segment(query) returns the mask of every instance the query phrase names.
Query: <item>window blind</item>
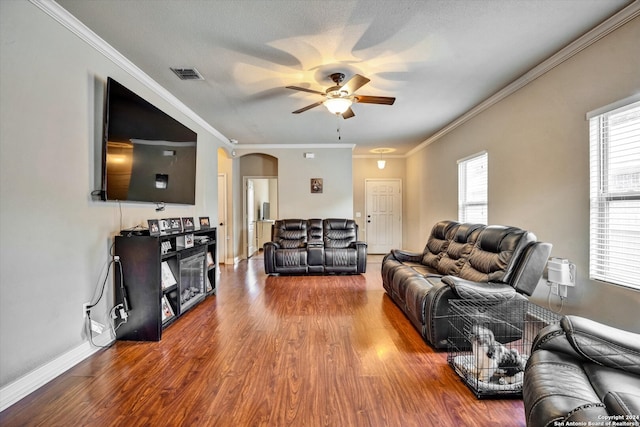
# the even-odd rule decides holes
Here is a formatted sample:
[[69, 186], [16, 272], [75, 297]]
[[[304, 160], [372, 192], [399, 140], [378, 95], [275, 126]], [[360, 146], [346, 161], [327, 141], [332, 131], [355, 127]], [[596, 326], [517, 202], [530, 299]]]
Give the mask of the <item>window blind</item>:
[[625, 286], [640, 289], [640, 102], [635, 102], [628, 105], [595, 115], [589, 118], [590, 143], [590, 278]]
[[459, 213], [458, 218], [460, 222], [467, 222], [488, 224], [488, 153], [484, 152], [477, 155], [464, 159], [458, 161], [458, 179]]

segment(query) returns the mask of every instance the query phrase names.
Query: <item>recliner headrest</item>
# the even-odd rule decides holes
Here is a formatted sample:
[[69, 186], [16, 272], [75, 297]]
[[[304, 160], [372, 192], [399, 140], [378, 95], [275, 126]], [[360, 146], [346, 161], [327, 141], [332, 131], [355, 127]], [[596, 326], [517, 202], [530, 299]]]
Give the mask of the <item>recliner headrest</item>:
[[464, 223], [459, 225], [456, 232], [453, 240], [458, 243], [462, 243], [463, 244], [468, 242], [471, 235], [477, 230], [485, 228], [484, 224], [478, 224]]
[[492, 225], [486, 227], [482, 232], [478, 238], [476, 245], [477, 246], [484, 251], [493, 253], [497, 253], [506, 248], [500, 248], [504, 238], [513, 234], [523, 234], [524, 230], [518, 228], [498, 225]]
[[287, 219], [279, 221], [280, 224], [278, 224], [280, 229], [287, 230], [306, 230], [307, 228], [307, 224], [306, 220], [298, 219]]
[[431, 231], [431, 236], [434, 238], [444, 240], [449, 238], [448, 234], [452, 228], [459, 225], [459, 223], [455, 221], [448, 220], [440, 221], [434, 225]]

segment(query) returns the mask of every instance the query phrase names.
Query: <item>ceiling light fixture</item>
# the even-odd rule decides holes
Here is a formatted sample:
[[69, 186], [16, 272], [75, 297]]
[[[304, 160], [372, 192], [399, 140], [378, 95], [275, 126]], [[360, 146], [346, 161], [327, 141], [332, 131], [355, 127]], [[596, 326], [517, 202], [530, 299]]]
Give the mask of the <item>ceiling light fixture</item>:
[[379, 160], [377, 160], [377, 166], [380, 170], [384, 169], [386, 165], [386, 161], [382, 157], [383, 153], [384, 154], [390, 153], [396, 150], [392, 148], [377, 148], [369, 151], [376, 154], [379, 154]]
[[329, 98], [323, 102], [326, 108], [333, 114], [339, 115], [342, 114], [349, 109], [353, 101], [348, 98], [337, 97], [333, 98]]

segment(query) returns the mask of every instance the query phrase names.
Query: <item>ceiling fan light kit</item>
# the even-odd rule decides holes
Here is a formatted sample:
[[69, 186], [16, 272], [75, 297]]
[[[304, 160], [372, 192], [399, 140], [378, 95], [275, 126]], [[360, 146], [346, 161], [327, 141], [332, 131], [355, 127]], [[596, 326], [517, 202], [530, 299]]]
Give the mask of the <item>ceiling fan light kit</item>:
[[333, 114], [340, 115], [344, 113], [349, 109], [353, 102], [350, 98], [334, 97], [336, 98], [329, 98], [323, 102], [324, 106]]
[[340, 85], [346, 76], [342, 73], [333, 73], [329, 77], [336, 84], [323, 92], [296, 86], [288, 86], [285, 88], [321, 95], [326, 100], [317, 102], [292, 112], [295, 114], [299, 114], [322, 104], [333, 114], [340, 115], [345, 119], [356, 116], [351, 107], [354, 102], [387, 105], [393, 105], [395, 98], [391, 97], [372, 96], [362, 95], [355, 95], [355, 92], [371, 80], [359, 74], [353, 75], [344, 85]]

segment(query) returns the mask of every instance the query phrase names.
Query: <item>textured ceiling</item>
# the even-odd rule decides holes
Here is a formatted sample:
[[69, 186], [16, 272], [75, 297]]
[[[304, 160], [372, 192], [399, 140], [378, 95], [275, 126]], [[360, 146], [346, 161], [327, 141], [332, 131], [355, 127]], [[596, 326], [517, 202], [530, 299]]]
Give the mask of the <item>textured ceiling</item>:
[[[404, 0], [317, 1], [288, 0], [59, 0], [58, 3], [229, 139], [236, 139], [242, 144], [334, 144], [339, 142], [336, 130], [340, 127], [341, 143], [356, 145], [355, 153], [366, 153], [377, 147], [394, 147], [398, 154], [406, 153], [445, 126], [632, 2], [627, 0]], [[345, 73], [349, 79], [355, 72], [370, 78], [371, 82], [358, 90], [358, 94], [396, 97], [395, 106], [356, 104], [352, 107], [356, 116], [347, 120], [333, 116], [322, 105], [296, 116], [290, 112], [322, 99], [317, 95], [285, 89], [289, 84], [323, 91], [333, 84], [327, 76], [336, 71]], [[180, 81], [169, 67], [195, 67], [205, 77], [205, 81]]]

